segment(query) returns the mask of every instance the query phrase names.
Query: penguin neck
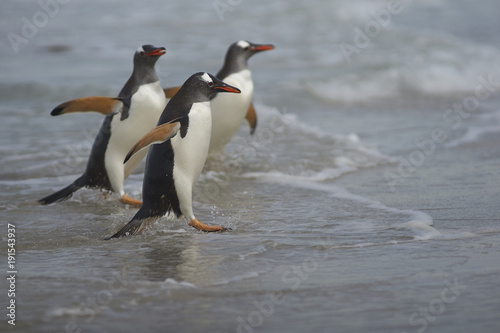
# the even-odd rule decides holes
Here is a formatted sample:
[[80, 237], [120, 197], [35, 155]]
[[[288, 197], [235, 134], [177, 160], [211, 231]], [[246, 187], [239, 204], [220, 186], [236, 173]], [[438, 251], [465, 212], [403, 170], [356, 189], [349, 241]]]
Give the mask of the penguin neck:
[[167, 104], [159, 119], [158, 124], [162, 124], [166, 123], [175, 119], [183, 119], [186, 121], [189, 111], [192, 106], [197, 101], [188, 101], [189, 92], [186, 92], [186, 90], [181, 88], [170, 100]]
[[159, 79], [153, 66], [146, 66], [138, 69], [134, 68], [132, 75], [130, 79], [135, 81], [137, 85], [139, 85], [151, 83], [158, 81], [159, 81]]
[[222, 80], [232, 74], [235, 73], [239, 72], [245, 69], [248, 69], [247, 61], [248, 60], [242, 57], [231, 57], [227, 55], [223, 66], [216, 76], [220, 79]]
[[153, 67], [146, 66], [148, 67], [140, 67], [139, 69], [135, 67], [132, 74], [120, 92], [118, 97], [122, 97], [129, 98], [136, 92], [141, 85], [155, 82], [160, 81]]

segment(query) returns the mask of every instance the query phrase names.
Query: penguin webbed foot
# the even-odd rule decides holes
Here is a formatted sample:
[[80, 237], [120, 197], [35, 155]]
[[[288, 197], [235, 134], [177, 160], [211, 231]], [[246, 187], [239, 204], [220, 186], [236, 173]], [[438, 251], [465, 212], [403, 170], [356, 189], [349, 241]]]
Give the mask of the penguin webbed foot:
[[123, 194], [121, 198], [118, 200], [122, 203], [127, 205], [140, 207], [142, 204], [142, 202], [138, 200], [136, 200], [130, 197], [125, 194]]
[[188, 224], [196, 229], [200, 231], [209, 232], [220, 232], [233, 230], [230, 228], [228, 228], [220, 226], [213, 226], [207, 225], [201, 222], [195, 218], [191, 221]]

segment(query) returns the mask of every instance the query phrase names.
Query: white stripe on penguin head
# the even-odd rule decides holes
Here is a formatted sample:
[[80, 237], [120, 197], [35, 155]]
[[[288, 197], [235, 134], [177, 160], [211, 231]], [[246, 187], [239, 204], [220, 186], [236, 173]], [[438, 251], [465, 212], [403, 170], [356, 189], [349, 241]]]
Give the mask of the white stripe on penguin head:
[[209, 74], [205, 72], [201, 77], [205, 82], [209, 83], [213, 83], [213, 81]]

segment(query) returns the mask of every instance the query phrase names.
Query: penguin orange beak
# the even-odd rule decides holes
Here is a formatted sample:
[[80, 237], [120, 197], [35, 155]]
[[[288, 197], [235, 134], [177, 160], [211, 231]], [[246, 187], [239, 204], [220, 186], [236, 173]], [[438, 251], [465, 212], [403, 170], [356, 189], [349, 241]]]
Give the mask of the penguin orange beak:
[[215, 86], [214, 89], [218, 91], [228, 92], [233, 93], [241, 93], [241, 90], [235, 87], [226, 84], [222, 86]]
[[270, 44], [253, 44], [251, 50], [254, 52], [258, 52], [271, 50], [275, 48], [274, 45]]
[[224, 82], [216, 77], [210, 74], [208, 74], [211, 78], [213, 80], [213, 84], [209, 86], [211, 87], [211, 89], [216, 91], [219, 92], [240, 93], [241, 93], [241, 90]]
[[156, 49], [152, 51], [147, 54], [148, 58], [150, 56], [160, 56], [165, 54], [166, 53], [166, 49], [163, 47]]

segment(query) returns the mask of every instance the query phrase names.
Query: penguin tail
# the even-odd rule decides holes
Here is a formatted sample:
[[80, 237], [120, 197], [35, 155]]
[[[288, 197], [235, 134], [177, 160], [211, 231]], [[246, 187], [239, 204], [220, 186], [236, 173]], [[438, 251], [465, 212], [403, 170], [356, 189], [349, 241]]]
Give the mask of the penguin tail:
[[105, 240], [109, 240], [115, 238], [120, 238], [129, 236], [137, 234], [144, 230], [146, 225], [146, 221], [144, 219], [140, 219], [135, 217], [121, 229], [113, 235], [109, 237], [105, 238]]
[[66, 187], [50, 195], [39, 200], [38, 201], [40, 204], [45, 205], [66, 200], [71, 197], [74, 192], [85, 186], [85, 182], [84, 181], [83, 176], [82, 176]]

